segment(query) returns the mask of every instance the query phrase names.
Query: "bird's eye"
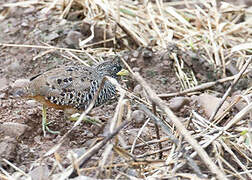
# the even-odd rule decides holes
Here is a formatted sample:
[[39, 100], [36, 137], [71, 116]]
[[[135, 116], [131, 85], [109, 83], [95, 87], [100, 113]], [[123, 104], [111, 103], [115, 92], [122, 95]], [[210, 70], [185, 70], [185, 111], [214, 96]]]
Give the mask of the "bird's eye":
[[113, 67], [112, 70], [113, 71], [117, 71], [117, 67]]

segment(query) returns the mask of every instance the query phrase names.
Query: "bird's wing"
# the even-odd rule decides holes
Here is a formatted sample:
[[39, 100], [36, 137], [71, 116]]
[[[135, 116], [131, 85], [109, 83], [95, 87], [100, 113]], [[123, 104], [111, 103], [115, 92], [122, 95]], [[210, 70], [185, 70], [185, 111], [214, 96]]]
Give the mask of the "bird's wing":
[[93, 99], [89, 95], [92, 87], [97, 84], [96, 79], [97, 81], [97, 73], [92, 69], [88, 67], [82, 66], [68, 66], [66, 67], [57, 68], [46, 72], [38, 76], [31, 80], [30, 86], [29, 88], [31, 92], [31, 96], [42, 96], [46, 99], [55, 104], [60, 105], [65, 105], [77, 107], [81, 105], [83, 106], [89, 103], [90, 99]]

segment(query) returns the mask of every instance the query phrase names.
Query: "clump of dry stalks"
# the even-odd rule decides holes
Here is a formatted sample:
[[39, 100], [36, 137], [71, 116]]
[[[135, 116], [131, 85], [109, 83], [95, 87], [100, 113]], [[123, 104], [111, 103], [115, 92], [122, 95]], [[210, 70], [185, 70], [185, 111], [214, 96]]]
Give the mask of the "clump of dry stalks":
[[[222, 179], [234, 178], [241, 179], [252, 179], [252, 113], [252, 104], [249, 100], [252, 92], [250, 87], [239, 96], [247, 101], [246, 107], [228, 120], [224, 127], [214, 124], [219, 122], [226, 116], [218, 117], [214, 116], [218, 110], [211, 116], [210, 121], [205, 119], [195, 112], [192, 112], [192, 117], [188, 117], [195, 128], [194, 131], [188, 131], [160, 97], [182, 95], [208, 88], [213, 86], [218, 82], [212, 82], [197, 86], [196, 77], [193, 81], [189, 81], [187, 76], [183, 71], [183, 62], [176, 61], [177, 65], [177, 75], [184, 87], [184, 91], [176, 93], [159, 96], [154, 92], [140, 75], [128, 68], [132, 75], [144, 89], [147, 97], [141, 99], [126, 91], [118, 85], [120, 96], [114, 116], [110, 123], [110, 132], [107, 137], [77, 158], [72, 157], [72, 164], [65, 168], [61, 168], [59, 159], [55, 158], [55, 165], [52, 169], [50, 175], [52, 179], [65, 179], [95, 170], [97, 177], [106, 178], [127, 178], [131, 179], [151, 177], [156, 178], [169, 178], [176, 177], [192, 179], [201, 179], [215, 177]], [[230, 93], [233, 87], [240, 78], [251, 71], [252, 25], [252, 9], [225, 3], [217, 3], [213, 0], [166, 2], [157, 0], [153, 2], [144, 1], [140, 2], [127, 0], [123, 1], [89, 0], [49, 0], [45, 1], [26, 1], [10, 4], [5, 4], [5, 7], [18, 6], [37, 6], [44, 14], [54, 12], [60, 18], [66, 18], [75, 6], [83, 16], [85, 21], [105, 25], [104, 31], [114, 29], [117, 25], [115, 36], [121, 38], [127, 47], [128, 43], [126, 37], [131, 39], [136, 46], [151, 46], [154, 50], [165, 49], [170, 42], [175, 42], [183, 49], [202, 50], [206, 51], [208, 63], [214, 66], [223, 68], [223, 77], [227, 76], [225, 68], [229, 63], [230, 57], [234, 58], [240, 73], [227, 80], [234, 81], [223, 97], [221, 105]], [[151, 121], [157, 124], [167, 136], [147, 142], [132, 145], [128, 144], [123, 146], [123, 134], [119, 131], [130, 123], [131, 102], [141, 104], [140, 108], [144, 111]], [[169, 142], [169, 146], [164, 147], [160, 146], [156, 149], [142, 157], [138, 154], [134, 154], [134, 149], [140, 147], [147, 147], [151, 144], [159, 144], [162, 142]], [[55, 147], [45, 154], [43, 159], [54, 153], [57, 158], [57, 150], [64, 141], [65, 137], [76, 127], [91, 108], [92, 104], [89, 109], [85, 112], [72, 128], [60, 141]], [[103, 153], [97, 167], [83, 167], [95, 154], [102, 149]], [[79, 42], [83, 52], [88, 40], [84, 40]], [[185, 165], [189, 165], [191, 172], [185, 172], [181, 170]], [[205, 167], [209, 169], [209, 174], [204, 174], [201, 169]], [[25, 177], [29, 178], [28, 174], [14, 167]], [[205, 148], [212, 146], [212, 152], [207, 154]], [[168, 124], [168, 118], [175, 125], [175, 129]], [[102, 54], [98, 48], [91, 51]], [[235, 103], [233, 103], [226, 112], [231, 110]], [[11, 175], [1, 169], [7, 177]], [[137, 171], [130, 175], [130, 170]], [[105, 49], [109, 54], [111, 49]], [[225, 82], [219, 79], [218, 83]], [[159, 117], [166, 117], [165, 120]], [[161, 153], [166, 151], [166, 155]], [[92, 33], [89, 40], [93, 37]]]

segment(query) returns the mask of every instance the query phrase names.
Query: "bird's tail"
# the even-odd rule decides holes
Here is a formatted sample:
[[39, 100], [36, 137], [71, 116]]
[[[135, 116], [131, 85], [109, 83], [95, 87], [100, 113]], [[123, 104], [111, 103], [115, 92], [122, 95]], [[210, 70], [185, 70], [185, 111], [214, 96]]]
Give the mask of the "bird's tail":
[[15, 81], [12, 87], [13, 91], [12, 89], [12, 94], [14, 97], [18, 97], [25, 98], [29, 97], [29, 93], [30, 95], [29, 90], [30, 80], [26, 79], [19, 79]]

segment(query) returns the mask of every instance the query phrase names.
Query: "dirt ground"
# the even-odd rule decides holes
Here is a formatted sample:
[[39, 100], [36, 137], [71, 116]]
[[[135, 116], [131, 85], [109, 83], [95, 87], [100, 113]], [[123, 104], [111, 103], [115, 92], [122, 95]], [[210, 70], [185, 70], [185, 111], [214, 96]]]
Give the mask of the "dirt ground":
[[[20, 123], [16, 126], [6, 127], [1, 135], [1, 142], [6, 146], [11, 147], [9, 151], [5, 150], [0, 151], [6, 153], [3, 157], [10, 161], [18, 167], [27, 172], [29, 171], [31, 163], [40, 157], [56, 144], [60, 138], [71, 128], [74, 122], [65, 119], [62, 111], [52, 109], [48, 109], [47, 114], [48, 121], [54, 121], [49, 127], [53, 130], [60, 131], [59, 135], [48, 134], [44, 138], [41, 125], [42, 117], [42, 105], [33, 100], [30, 100], [17, 98], [12, 95], [12, 89], [13, 85], [17, 79], [28, 78], [58, 66], [65, 64], [74, 64], [73, 60], [66, 59], [59, 51], [49, 52], [42, 56], [35, 59], [33, 58], [46, 50], [34, 48], [1, 47], [0, 55], [1, 59], [0, 64], [1, 81], [0, 118], [0, 123], [8, 123], [6, 122]], [[0, 36], [1, 42], [8, 43], [41, 45], [45, 42], [58, 47], [63, 47], [70, 48], [65, 42], [67, 33], [72, 30], [77, 26], [75, 30], [79, 27], [77, 22], [70, 21], [65, 25], [60, 26], [58, 20], [51, 16], [44, 20], [37, 21], [41, 15], [36, 9], [31, 8], [25, 9], [19, 8], [15, 8], [11, 16], [3, 21], [1, 21], [0, 28]], [[132, 60], [136, 67], [140, 69], [146, 76], [158, 92], [176, 92], [179, 88], [179, 84], [176, 79], [169, 63], [162, 69], [158, 66], [153, 68], [153, 64], [161, 64], [154, 61], [164, 61], [160, 58], [160, 54], [154, 54], [151, 50], [139, 49], [133, 52], [129, 51], [122, 55], [127, 59]], [[113, 115], [116, 105], [116, 100], [94, 109], [91, 114], [102, 122], [101, 127], [84, 122], [73, 131], [60, 149], [59, 154], [63, 157], [65, 157], [69, 149], [84, 147], [88, 147], [94, 142], [106, 135], [106, 128], [104, 128]], [[137, 58], [142, 56], [143, 52], [151, 54], [144, 61], [134, 62]], [[133, 80], [128, 82], [129, 89], [133, 90], [136, 85]], [[70, 164], [66, 158], [63, 159], [62, 165]], [[13, 168], [3, 165], [9, 172], [13, 172]], [[50, 39], [50, 36], [59, 32], [58, 37]], [[132, 132], [131, 139], [136, 135]], [[127, 128], [132, 129], [134, 124]], [[21, 130], [21, 133], [14, 133]]]
[[[26, 79], [53, 68], [61, 65], [78, 63], [75, 59], [71, 58], [65, 51], [43, 49], [39, 48], [0, 46], [0, 124], [2, 125], [0, 131], [0, 147], [1, 157], [6, 159], [25, 172], [30, 172], [33, 167], [38, 163], [47, 164], [49, 169], [53, 167], [55, 161], [48, 157], [41, 162], [36, 161], [52, 148], [59, 140], [73, 125], [74, 121], [66, 120], [62, 111], [49, 108], [47, 112], [48, 121], [52, 121], [49, 127], [53, 130], [60, 131], [60, 135], [48, 134], [44, 138], [41, 125], [42, 117], [42, 105], [33, 100], [23, 99], [14, 97], [13, 92], [13, 87], [17, 79]], [[64, 20], [59, 20], [53, 13], [49, 14], [45, 17], [39, 10], [33, 7], [25, 8], [14, 7], [11, 11], [13, 12], [8, 17], [0, 22], [0, 42], [6, 44], [50, 45], [65, 48], [75, 48], [77, 42], [72, 38], [68, 37], [69, 33], [78, 32], [85, 38], [85, 34], [80, 30], [84, 28], [80, 21]], [[161, 51], [155, 51], [150, 48], [137, 48], [134, 50], [128, 50], [119, 53], [129, 64], [134, 71], [138, 71], [158, 94], [171, 93], [180, 91], [182, 87], [176, 75], [173, 60], [170, 59], [170, 54], [176, 52], [180, 58], [182, 58], [190, 64], [189, 68], [193, 69], [199, 82], [204, 82], [213, 81], [220, 78], [221, 75], [213, 69], [209, 68], [207, 63], [203, 63], [198, 67], [194, 62], [195, 57], [202, 60], [201, 52], [194, 52], [190, 50], [182, 50], [174, 44], [170, 44], [169, 48]], [[101, 121], [99, 126], [91, 123], [83, 122], [71, 132], [58, 152], [61, 164], [64, 168], [71, 163], [67, 156], [69, 150], [83, 148], [87, 149], [95, 143], [107, 135], [109, 122], [113, 117], [117, 103], [117, 99], [113, 100], [92, 110], [90, 116]], [[148, 118], [139, 114], [137, 103], [132, 102], [132, 111], [136, 114], [131, 124], [121, 132], [126, 138], [125, 140], [127, 144], [132, 144], [139, 129]], [[190, 99], [183, 99], [184, 104], [174, 111], [181, 118], [189, 116], [191, 111], [200, 108]], [[132, 78], [128, 77], [120, 81], [123, 86], [140, 97], [142, 96], [142, 89]], [[146, 127], [142, 137], [146, 142], [156, 138], [154, 123], [149, 123]], [[156, 144], [137, 149], [135, 154], [143, 154], [150, 149], [158, 148]], [[224, 93], [229, 84], [221, 84], [212, 89], [219, 92], [219, 96]], [[97, 166], [97, 160], [101, 157], [102, 150], [88, 163], [87, 167]], [[245, 89], [249, 86], [249, 81], [245, 79], [237, 87], [236, 92]], [[5, 163], [1, 163], [1, 167], [10, 173], [17, 171]], [[79, 53], [74, 53], [89, 64], [93, 63], [85, 54]], [[85, 175], [94, 176], [96, 172], [91, 170]], [[166, 98], [167, 103], [171, 103], [170, 98]], [[160, 132], [161, 136], [165, 137], [164, 133]], [[164, 146], [169, 143], [166, 142], [162, 145]], [[164, 156], [168, 154], [168, 152], [164, 152]], [[96, 58], [96, 54], [91, 54]], [[230, 71], [231, 75], [235, 75]]]

